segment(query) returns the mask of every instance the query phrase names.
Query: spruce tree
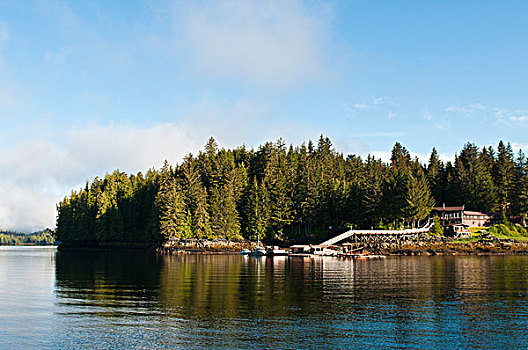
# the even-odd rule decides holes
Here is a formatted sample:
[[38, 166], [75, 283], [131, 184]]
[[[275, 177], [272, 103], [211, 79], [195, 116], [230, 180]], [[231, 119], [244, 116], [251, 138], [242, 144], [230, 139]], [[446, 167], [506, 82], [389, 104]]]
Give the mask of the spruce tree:
[[431, 211], [435, 202], [431, 195], [425, 176], [424, 171], [416, 159], [412, 166], [412, 172], [409, 176], [407, 191], [405, 198], [406, 203], [405, 212], [405, 217], [413, 222], [413, 228], [415, 223], [425, 218]]
[[444, 181], [445, 171], [444, 166], [438, 155], [437, 150], [433, 148], [430, 156], [428, 165], [426, 178], [428, 182], [431, 193], [435, 201], [436, 205], [441, 205], [445, 202], [444, 193], [445, 179]]
[[195, 166], [195, 159], [189, 154], [184, 160], [184, 161], [180, 168], [180, 177], [186, 205], [188, 209], [188, 226], [190, 226], [191, 235], [195, 238], [201, 238], [210, 236], [211, 228], [209, 221], [209, 213], [207, 210], [207, 193], [202, 183], [200, 174]]
[[495, 186], [497, 190], [497, 195], [498, 205], [502, 211], [506, 213], [510, 211], [508, 207], [511, 201], [514, 189], [515, 173], [515, 165], [513, 152], [510, 143], [506, 147], [502, 141], [500, 141], [497, 150], [497, 158], [493, 168], [493, 175]]
[[244, 226], [245, 237], [255, 241], [257, 237], [264, 238], [265, 236], [266, 229], [268, 226], [268, 205], [266, 195], [262, 190], [263, 187], [259, 185], [255, 176], [248, 187], [243, 208], [245, 227]]
[[515, 172], [512, 201], [511, 209], [513, 214], [521, 216], [523, 222], [523, 226], [526, 226], [526, 219], [528, 215], [528, 163], [526, 158], [523, 152], [520, 150], [516, 161]]
[[264, 184], [269, 195], [270, 199], [270, 222], [279, 238], [282, 238], [283, 231], [286, 226], [290, 225], [293, 220], [293, 204], [292, 199], [289, 194], [287, 178], [285, 172], [285, 150], [283, 144], [280, 139], [277, 144], [277, 148], [272, 150], [265, 172]]
[[160, 233], [166, 238], [184, 238], [187, 234], [184, 230], [185, 221], [187, 212], [183, 194], [180, 187], [175, 178], [172, 170], [169, 166], [167, 162], [165, 162], [160, 178], [160, 183], [155, 202], [156, 210], [157, 208], [159, 227]]

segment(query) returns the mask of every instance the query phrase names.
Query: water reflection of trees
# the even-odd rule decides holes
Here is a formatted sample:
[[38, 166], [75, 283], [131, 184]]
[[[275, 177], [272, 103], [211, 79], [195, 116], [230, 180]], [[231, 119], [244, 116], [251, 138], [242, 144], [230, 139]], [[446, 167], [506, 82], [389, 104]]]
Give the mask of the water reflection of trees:
[[355, 307], [362, 311], [374, 305], [385, 304], [400, 308], [404, 312], [415, 305], [448, 301], [463, 303], [467, 301], [505, 299], [515, 299], [528, 290], [527, 257], [396, 257], [378, 260], [351, 260], [300, 258], [250, 258], [237, 256], [201, 255], [158, 256], [141, 252], [97, 253], [90, 252], [62, 253], [57, 254], [56, 266], [58, 291], [65, 297], [105, 300], [119, 300], [127, 296], [135, 298], [146, 297], [157, 301], [169, 313], [192, 317], [220, 316], [228, 318], [235, 317], [274, 315], [278, 316], [325, 313], [350, 313]]
[[109, 315], [124, 312], [145, 312], [156, 301], [159, 288], [159, 274], [160, 264], [156, 255], [143, 252], [130, 251], [124, 252], [59, 252], [56, 256], [56, 290], [59, 304], [70, 308], [64, 312], [75, 313], [101, 313]]
[[401, 338], [411, 347], [418, 347], [428, 341], [438, 341], [432, 335], [451, 333], [454, 344], [465, 344], [469, 341], [486, 344], [494, 338], [484, 339], [490, 324], [494, 327], [526, 327], [516, 317], [519, 305], [525, 308], [528, 294], [528, 257], [394, 257], [377, 260], [341, 260], [333, 258], [255, 258], [219, 255], [187, 255], [159, 256], [142, 253], [61, 253], [56, 259], [56, 281], [59, 304], [66, 306], [70, 312], [88, 312], [103, 316], [119, 316], [125, 313], [155, 314], [169, 330], [178, 325], [178, 329], [207, 334], [221, 331], [226, 341], [236, 341], [241, 337], [259, 337], [265, 333], [270, 345], [280, 347], [286, 334], [295, 335], [302, 344], [320, 340], [323, 347], [332, 347], [331, 339], [344, 339], [344, 344], [353, 344], [354, 338], [377, 334], [379, 343], [372, 343], [372, 347], [381, 347]]

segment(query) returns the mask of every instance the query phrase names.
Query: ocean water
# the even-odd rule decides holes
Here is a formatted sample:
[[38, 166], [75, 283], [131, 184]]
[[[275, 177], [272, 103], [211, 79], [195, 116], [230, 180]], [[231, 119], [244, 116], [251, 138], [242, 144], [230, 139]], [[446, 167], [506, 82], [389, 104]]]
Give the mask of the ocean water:
[[359, 349], [363, 348], [456, 349], [528, 348], [528, 256], [511, 256], [391, 257], [371, 260], [344, 260], [336, 258], [259, 258], [224, 255], [194, 255], [162, 256], [141, 252], [58, 252], [52, 247], [0, 247], [0, 349], [154, 349], [158, 348], [289, 349]]

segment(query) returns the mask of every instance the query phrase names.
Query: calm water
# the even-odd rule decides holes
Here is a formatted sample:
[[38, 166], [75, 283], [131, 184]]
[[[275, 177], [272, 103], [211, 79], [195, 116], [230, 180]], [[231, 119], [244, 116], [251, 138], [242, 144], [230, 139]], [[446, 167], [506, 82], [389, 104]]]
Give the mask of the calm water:
[[159, 256], [141, 253], [61, 253], [52, 248], [18, 247], [0, 247], [0, 348], [196, 348], [421, 348], [528, 348], [528, 257], [399, 257], [366, 261], [290, 258], [252, 258], [236, 256]]

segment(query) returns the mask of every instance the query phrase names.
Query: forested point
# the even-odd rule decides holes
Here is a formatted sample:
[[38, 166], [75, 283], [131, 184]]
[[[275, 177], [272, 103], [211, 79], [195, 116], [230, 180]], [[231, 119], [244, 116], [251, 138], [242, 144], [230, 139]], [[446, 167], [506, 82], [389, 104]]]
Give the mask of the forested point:
[[526, 217], [528, 210], [528, 170], [525, 156], [521, 150], [515, 156], [510, 144], [499, 143], [496, 151], [492, 146], [480, 148], [468, 142], [452, 162], [443, 163], [433, 147], [428, 164], [421, 164], [417, 158], [411, 158], [409, 151], [399, 143], [394, 144], [389, 164], [369, 155], [365, 160], [355, 154], [346, 156], [334, 149], [329, 138], [321, 136], [316, 146], [311, 140], [295, 148], [280, 139], [250, 150], [242, 146], [235, 149], [219, 149], [214, 138], [210, 138], [205, 147], [196, 157], [190, 154], [179, 164], [171, 165], [166, 161], [162, 168], [132, 175], [117, 170], [103, 178], [96, 178], [78, 191], [74, 191], [57, 205], [56, 240], [66, 242], [155, 242], [172, 238], [221, 239], [234, 240], [276, 239], [292, 241], [321, 240], [350, 228], [400, 228], [416, 226], [426, 219], [434, 205], [465, 205], [466, 210], [489, 212], [501, 211], [503, 215]]

